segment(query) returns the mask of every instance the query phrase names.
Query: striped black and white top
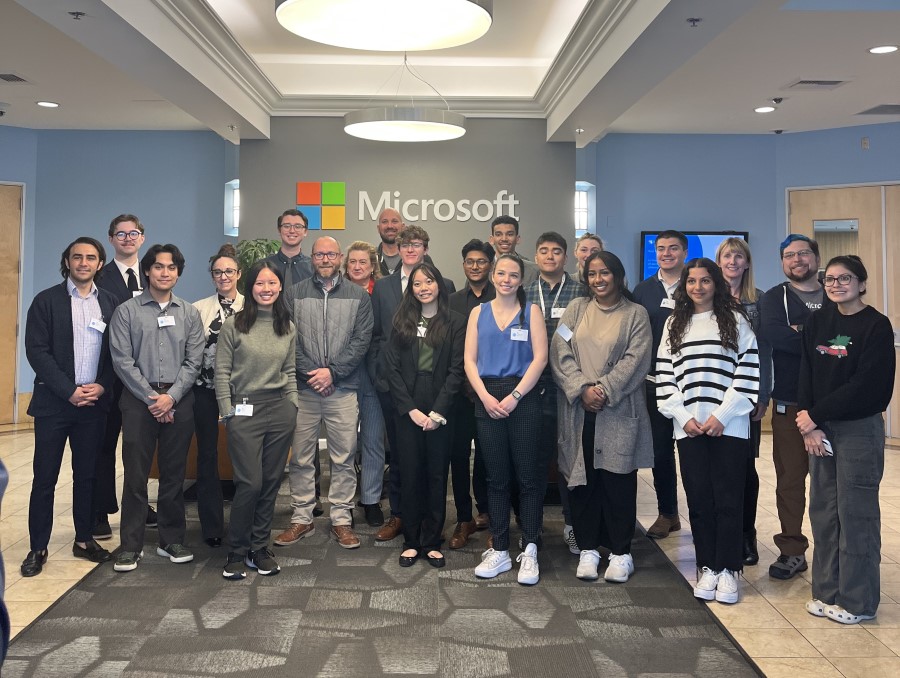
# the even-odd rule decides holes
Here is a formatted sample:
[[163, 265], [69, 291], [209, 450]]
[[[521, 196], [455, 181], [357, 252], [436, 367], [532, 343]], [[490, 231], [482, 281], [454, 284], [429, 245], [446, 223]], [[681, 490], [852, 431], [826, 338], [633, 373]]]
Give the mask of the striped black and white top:
[[712, 311], [693, 315], [684, 336], [680, 352], [674, 356], [667, 345], [671, 317], [667, 322], [657, 355], [656, 374], [658, 408], [663, 415], [675, 421], [675, 436], [678, 440], [687, 436], [683, 428], [693, 417], [702, 426], [711, 414], [724, 425], [723, 435], [744, 438], [749, 438], [749, 414], [755, 407], [758, 396], [760, 372], [756, 337], [747, 321], [741, 314], [736, 314], [738, 322], [738, 352], [726, 349], [721, 345], [718, 325]]

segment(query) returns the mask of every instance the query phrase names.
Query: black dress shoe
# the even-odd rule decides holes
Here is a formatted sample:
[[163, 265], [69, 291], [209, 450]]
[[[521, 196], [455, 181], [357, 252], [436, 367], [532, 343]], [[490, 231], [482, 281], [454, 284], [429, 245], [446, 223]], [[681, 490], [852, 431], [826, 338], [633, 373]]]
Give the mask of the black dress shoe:
[[222, 538], [218, 537], [205, 538], [204, 541], [209, 547], [214, 548], [218, 548], [222, 546]]
[[76, 543], [73, 544], [73, 556], [85, 559], [95, 563], [101, 563], [109, 561], [112, 557], [110, 552], [101, 547], [97, 542], [92, 540], [85, 542], [85, 547], [81, 547]]
[[319, 517], [324, 514], [324, 510], [322, 506], [320, 501], [317, 499], [314, 507], [312, 513], [314, 517]]
[[92, 531], [92, 535], [95, 540], [100, 541], [108, 540], [112, 538], [112, 532], [108, 517], [104, 516], [98, 518], [96, 523]]
[[48, 552], [45, 550], [41, 551], [29, 551], [21, 566], [20, 570], [23, 577], [32, 577], [41, 573], [44, 564], [47, 562]]
[[156, 511], [154, 510], [152, 506], [148, 505], [146, 520], [146, 527], [154, 528], [158, 526], [158, 520]]
[[419, 557], [419, 553], [417, 553], [413, 556], [407, 556], [399, 555], [399, 563], [401, 567], [410, 567], [417, 561]]
[[376, 503], [377, 504], [363, 505], [365, 519], [368, 525], [374, 527], [381, 527], [384, 523], [384, 515], [382, 510], [380, 504]]
[[756, 534], [756, 530], [754, 529], [743, 533], [743, 563], [746, 565], [756, 565], [759, 560], [759, 556], [757, 548]]
[[443, 556], [435, 557], [430, 555], [426, 555], [426, 559], [431, 566], [435, 568], [442, 568], [446, 566], [446, 561]]

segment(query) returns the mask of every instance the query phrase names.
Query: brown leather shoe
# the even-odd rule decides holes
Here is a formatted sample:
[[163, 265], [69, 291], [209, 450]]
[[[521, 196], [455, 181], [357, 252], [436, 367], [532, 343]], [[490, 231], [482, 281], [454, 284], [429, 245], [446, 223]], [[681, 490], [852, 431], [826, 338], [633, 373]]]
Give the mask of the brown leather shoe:
[[402, 522], [400, 518], [392, 515], [384, 526], [376, 533], [375, 537], [376, 541], [389, 541], [395, 538], [402, 531]]
[[311, 535], [315, 533], [315, 527], [313, 523], [292, 523], [289, 528], [277, 536], [274, 540], [274, 544], [280, 546], [285, 546], [293, 544], [303, 538]]
[[670, 533], [681, 529], [680, 519], [678, 515], [671, 515], [659, 514], [658, 518], [647, 531], [647, 536], [656, 539], [661, 539], [667, 537]]
[[359, 539], [349, 525], [337, 525], [331, 527], [331, 536], [337, 541], [342, 548], [351, 549], [359, 548], [361, 543]]
[[449, 549], [458, 549], [464, 547], [467, 543], [469, 536], [473, 534], [477, 529], [476, 525], [474, 520], [466, 522], [457, 522], [453, 535], [449, 541]]
[[477, 530], [483, 530], [489, 528], [489, 514], [485, 513], [480, 513], [475, 516], [474, 520]]

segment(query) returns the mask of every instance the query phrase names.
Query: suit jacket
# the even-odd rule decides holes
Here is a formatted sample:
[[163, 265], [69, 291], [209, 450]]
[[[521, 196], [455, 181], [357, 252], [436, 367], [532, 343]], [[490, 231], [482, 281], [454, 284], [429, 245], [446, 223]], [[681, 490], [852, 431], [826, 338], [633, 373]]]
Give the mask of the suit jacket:
[[[35, 298], [27, 314], [25, 333], [26, 358], [35, 372], [34, 388], [31, 402], [27, 411], [30, 416], [47, 416], [59, 413], [72, 406], [68, 399], [76, 389], [72, 321], [71, 300], [65, 282], [40, 292]], [[95, 406], [107, 411], [111, 401], [111, 393], [114, 377], [109, 348], [109, 331], [105, 330], [103, 336], [96, 383], [104, 387], [105, 392]], [[116, 297], [98, 286], [98, 296], [103, 322], [108, 324], [117, 305]]]
[[[127, 286], [117, 265], [111, 260], [99, 271], [95, 280], [98, 287], [111, 293], [116, 300], [116, 306], [132, 298], [132, 292], [128, 290]], [[146, 289], [148, 284], [146, 277], [140, 269], [140, 260], [136, 266], [142, 289]]]
[[[464, 380], [464, 354], [465, 336], [467, 320], [460, 314], [450, 311], [449, 337], [434, 349], [432, 376], [432, 393], [433, 401], [432, 410], [448, 418], [452, 411], [454, 399]], [[418, 371], [419, 351], [419, 340], [413, 341], [411, 346], [401, 345], [392, 331], [392, 337], [385, 347], [384, 358], [391, 396], [399, 414], [404, 415], [417, 408], [413, 395]]]

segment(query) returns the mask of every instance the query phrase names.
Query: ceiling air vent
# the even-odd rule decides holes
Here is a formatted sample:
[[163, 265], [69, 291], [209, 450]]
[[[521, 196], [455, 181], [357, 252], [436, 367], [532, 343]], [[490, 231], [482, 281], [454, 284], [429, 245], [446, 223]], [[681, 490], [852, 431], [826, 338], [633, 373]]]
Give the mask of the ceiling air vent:
[[787, 85], [784, 89], [794, 91], [807, 91], [832, 90], [846, 83], [848, 81], [840, 80], [808, 79], [798, 79]]
[[900, 104], [882, 104], [884, 105], [879, 105], [864, 111], [859, 112], [858, 115], [900, 115]]
[[20, 76], [13, 73], [0, 73], [0, 81], [8, 83], [23, 83], [27, 84], [29, 82]]

